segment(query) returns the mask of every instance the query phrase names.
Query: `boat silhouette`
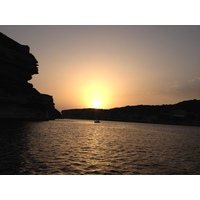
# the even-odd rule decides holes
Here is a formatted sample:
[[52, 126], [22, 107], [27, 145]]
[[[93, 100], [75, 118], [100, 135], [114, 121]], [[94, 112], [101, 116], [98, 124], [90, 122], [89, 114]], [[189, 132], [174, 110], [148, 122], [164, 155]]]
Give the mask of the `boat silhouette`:
[[95, 109], [95, 118], [94, 123], [100, 123], [100, 122], [97, 117], [97, 115], [98, 109]]

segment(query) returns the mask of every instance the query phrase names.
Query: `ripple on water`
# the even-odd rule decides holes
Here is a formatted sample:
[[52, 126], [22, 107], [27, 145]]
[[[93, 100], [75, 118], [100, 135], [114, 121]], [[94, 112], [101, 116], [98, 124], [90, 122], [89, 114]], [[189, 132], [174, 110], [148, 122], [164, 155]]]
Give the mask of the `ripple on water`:
[[10, 123], [0, 126], [1, 139], [0, 142], [0, 159], [1, 157], [0, 168], [1, 174], [200, 174], [200, 127], [189, 127], [162, 125], [115, 122], [107, 122], [103, 121], [99, 124], [94, 124], [93, 121], [85, 120], [56, 120], [54, 121], [42, 122]]

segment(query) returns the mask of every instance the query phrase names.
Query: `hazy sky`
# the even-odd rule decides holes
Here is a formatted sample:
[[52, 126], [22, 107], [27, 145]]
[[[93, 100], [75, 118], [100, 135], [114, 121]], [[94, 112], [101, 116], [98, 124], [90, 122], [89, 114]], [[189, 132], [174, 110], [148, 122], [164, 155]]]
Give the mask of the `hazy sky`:
[[55, 105], [58, 110], [73, 108], [81, 108], [92, 107], [99, 103], [102, 108], [108, 108], [142, 104], [163, 104], [176, 103], [183, 100], [194, 99], [200, 99], [200, 26], [111, 26], [69, 26], [0, 26], [0, 31], [20, 43], [20, 44], [29, 45], [31, 53], [35, 56], [39, 63], [39, 75], [34, 75], [32, 80], [30, 81], [39, 92], [49, 94], [53, 96]]

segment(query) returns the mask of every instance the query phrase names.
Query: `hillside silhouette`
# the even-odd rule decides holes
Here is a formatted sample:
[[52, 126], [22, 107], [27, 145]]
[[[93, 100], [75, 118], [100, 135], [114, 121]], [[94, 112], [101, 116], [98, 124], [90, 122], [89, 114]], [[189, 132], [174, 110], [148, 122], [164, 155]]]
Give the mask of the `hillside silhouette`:
[[117, 108], [107, 109], [91, 109], [93, 108], [85, 109], [75, 109], [65, 110], [61, 111], [63, 118], [80, 119], [87, 119], [94, 120], [95, 116], [98, 116], [98, 120], [120, 121], [127, 122], [134, 122], [153, 123], [166, 124], [187, 125], [191, 125], [200, 126], [200, 100], [193, 99], [195, 100], [189, 100], [177, 103], [178, 104], [160, 105], [145, 105], [129, 106]]

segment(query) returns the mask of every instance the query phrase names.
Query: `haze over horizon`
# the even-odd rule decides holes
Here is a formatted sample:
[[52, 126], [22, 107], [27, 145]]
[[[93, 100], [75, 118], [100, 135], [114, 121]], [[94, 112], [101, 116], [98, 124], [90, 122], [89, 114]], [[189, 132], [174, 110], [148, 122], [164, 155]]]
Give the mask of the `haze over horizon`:
[[200, 99], [200, 95], [199, 91], [200, 85], [200, 26], [124, 26], [71, 26], [67, 25], [63, 26], [13, 26], [0, 26], [0, 32], [6, 35], [19, 43], [30, 47], [30, 52], [37, 58], [39, 65], [39, 75], [34, 75], [31, 81], [30, 81], [39, 92], [52, 95], [54, 99], [55, 107], [60, 110], [75, 108], [87, 108], [96, 107], [105, 108], [122, 107], [128, 105], [146, 104], [150, 105], [169, 104], [191, 99]]

